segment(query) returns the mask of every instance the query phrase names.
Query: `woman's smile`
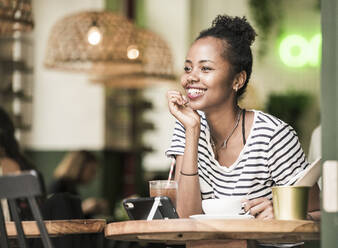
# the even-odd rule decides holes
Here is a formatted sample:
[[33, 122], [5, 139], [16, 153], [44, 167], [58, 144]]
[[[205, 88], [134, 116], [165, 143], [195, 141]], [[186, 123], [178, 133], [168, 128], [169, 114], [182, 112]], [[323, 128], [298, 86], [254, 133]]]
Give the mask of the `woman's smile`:
[[187, 97], [191, 100], [193, 100], [203, 96], [205, 93], [207, 89], [197, 88], [192, 87], [188, 87], [187, 89], [186, 87]]

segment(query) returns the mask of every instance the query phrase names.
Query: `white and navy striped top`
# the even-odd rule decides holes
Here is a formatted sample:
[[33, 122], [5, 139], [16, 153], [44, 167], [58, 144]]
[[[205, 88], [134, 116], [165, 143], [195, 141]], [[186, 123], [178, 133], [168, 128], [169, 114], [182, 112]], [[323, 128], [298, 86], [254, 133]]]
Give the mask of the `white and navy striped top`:
[[[292, 127], [279, 119], [263, 112], [254, 110], [254, 121], [249, 136], [245, 145], [235, 162], [229, 167], [221, 166], [215, 158], [210, 141], [210, 131], [204, 113], [200, 111], [197, 112], [201, 115], [201, 128], [198, 149], [198, 167], [200, 186], [202, 199], [215, 198], [221, 198], [227, 196], [247, 197], [248, 199], [252, 199], [260, 197], [266, 197], [271, 200], [272, 196], [270, 187], [276, 185], [284, 185], [294, 176], [305, 169], [308, 165], [296, 133]], [[167, 156], [183, 155], [185, 148], [185, 129], [183, 125], [177, 121], [175, 126], [170, 148], [166, 152]]]

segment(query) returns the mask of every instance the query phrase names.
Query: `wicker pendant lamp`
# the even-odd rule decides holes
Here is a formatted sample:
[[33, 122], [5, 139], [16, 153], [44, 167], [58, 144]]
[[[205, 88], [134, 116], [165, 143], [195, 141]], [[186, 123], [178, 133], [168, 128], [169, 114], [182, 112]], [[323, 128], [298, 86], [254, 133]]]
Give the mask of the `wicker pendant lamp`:
[[134, 25], [124, 17], [112, 13], [108, 11], [88, 11], [82, 12], [65, 17], [59, 21], [53, 26], [48, 40], [46, 54], [44, 63], [47, 68], [84, 72], [92, 74], [99, 74], [117, 71], [120, 73], [126, 73], [141, 67], [139, 59], [129, 59], [127, 55], [129, 44], [133, 43], [135, 30]]
[[111, 87], [119, 87], [122, 85], [126, 88], [141, 88], [159, 82], [172, 82], [176, 79], [173, 70], [173, 65], [172, 56], [169, 48], [165, 41], [158, 35], [148, 30], [142, 29], [137, 29], [135, 35], [135, 42], [128, 47], [133, 48], [139, 59], [141, 64], [141, 65], [138, 69], [126, 74], [116, 73], [111, 73], [107, 72], [99, 75], [97, 74], [91, 76], [91, 81], [104, 84]]
[[172, 59], [170, 51], [165, 42], [155, 34], [149, 31], [139, 29], [135, 26], [126, 18], [109, 11], [87, 11], [68, 16], [57, 22], [52, 28], [48, 42], [45, 60], [45, 66], [49, 68], [76, 71], [88, 73], [93, 82], [107, 84], [105, 85], [127, 88], [143, 87], [152, 82], [152, 78], [173, 79]]
[[0, 0], [0, 35], [5, 36], [10, 35], [17, 31], [26, 32], [32, 30], [33, 26], [32, 11], [31, 0]]

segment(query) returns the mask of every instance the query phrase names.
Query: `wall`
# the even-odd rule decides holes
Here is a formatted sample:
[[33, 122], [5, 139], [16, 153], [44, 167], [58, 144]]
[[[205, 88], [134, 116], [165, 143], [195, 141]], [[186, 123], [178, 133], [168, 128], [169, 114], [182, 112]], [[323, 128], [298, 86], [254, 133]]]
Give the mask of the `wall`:
[[[46, 48], [47, 41], [51, 28], [55, 22], [66, 15], [84, 10], [93, 9], [104, 9], [104, 0], [33, 0], [34, 29], [31, 36], [34, 46], [34, 75], [33, 108], [32, 131], [23, 137], [23, 143], [28, 155], [33, 161], [36, 166], [43, 174], [47, 185], [51, 182], [54, 169], [62, 159], [66, 152], [70, 150], [85, 149], [95, 152], [100, 160], [100, 155], [97, 151], [101, 150], [104, 146], [104, 91], [102, 86], [91, 84], [85, 75], [60, 71], [55, 71], [44, 68], [43, 64]], [[93, 183], [79, 189], [83, 197], [96, 195], [100, 195], [101, 179], [101, 172], [99, 172]]]
[[[320, 33], [320, 11], [314, 7], [318, 1], [312, 0], [302, 0], [296, 1], [288, 0], [284, 0], [282, 5], [285, 10], [282, 26], [282, 31], [278, 37], [278, 31], [274, 29], [272, 33], [277, 35], [271, 37], [267, 56], [260, 60], [257, 55], [257, 51], [259, 44], [259, 34], [258, 32], [257, 42], [254, 47], [254, 60], [253, 73], [251, 81], [252, 85], [256, 88], [260, 95], [262, 102], [266, 103], [269, 95], [272, 93], [304, 92], [313, 96], [312, 102], [308, 109], [302, 113], [300, 123], [302, 132], [300, 138], [303, 149], [307, 154], [312, 130], [319, 124], [319, 109], [320, 75], [320, 64], [316, 67], [306, 66], [298, 68], [288, 67], [282, 63], [278, 53], [280, 41], [280, 37], [291, 34], [299, 34], [310, 40], [315, 34]], [[309, 51], [313, 53], [318, 51]]]
[[[256, 62], [253, 69], [254, 73], [253, 78], [253, 82], [257, 84], [262, 91], [264, 98], [271, 92], [280, 92], [288, 90], [299, 90], [314, 94], [318, 97], [318, 92], [320, 83], [320, 66], [314, 67], [291, 68], [284, 65], [279, 58], [278, 53], [279, 41], [277, 36], [273, 40], [272, 38], [269, 52], [264, 60], [260, 62], [256, 55]], [[316, 1], [310, 1], [306, 0], [294, 1], [287, 0], [282, 2], [284, 3], [285, 13], [283, 25], [283, 30], [285, 34], [300, 34], [309, 39], [315, 34], [320, 33], [320, 12], [314, 8]]]
[[34, 19], [35, 25], [33, 34], [34, 48], [34, 85], [33, 128], [30, 136], [26, 138], [25, 146], [31, 149], [38, 150], [58, 150], [83, 148], [90, 149], [100, 149], [103, 147], [104, 125], [104, 106], [103, 89], [101, 86], [90, 84], [85, 75], [51, 70], [44, 68], [43, 63], [48, 36], [52, 26], [58, 20], [66, 15], [83, 10], [94, 9], [104, 9], [103, 1], [99, 0], [60, 0], [56, 1], [50, 0], [34, 0], [33, 5]]

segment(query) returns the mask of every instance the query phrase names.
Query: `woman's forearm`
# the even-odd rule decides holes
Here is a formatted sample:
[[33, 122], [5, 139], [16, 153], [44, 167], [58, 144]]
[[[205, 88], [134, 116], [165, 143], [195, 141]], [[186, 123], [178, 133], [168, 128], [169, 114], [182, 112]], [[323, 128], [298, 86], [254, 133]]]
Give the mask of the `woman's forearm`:
[[198, 152], [198, 143], [200, 131], [198, 127], [197, 129], [186, 130], [186, 138], [185, 151], [183, 156], [178, 156], [176, 160], [176, 167], [175, 178], [178, 183], [177, 202], [177, 212], [181, 218], [186, 218], [194, 214], [198, 214], [202, 213], [200, 188], [199, 181], [198, 170], [197, 162]]

